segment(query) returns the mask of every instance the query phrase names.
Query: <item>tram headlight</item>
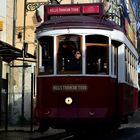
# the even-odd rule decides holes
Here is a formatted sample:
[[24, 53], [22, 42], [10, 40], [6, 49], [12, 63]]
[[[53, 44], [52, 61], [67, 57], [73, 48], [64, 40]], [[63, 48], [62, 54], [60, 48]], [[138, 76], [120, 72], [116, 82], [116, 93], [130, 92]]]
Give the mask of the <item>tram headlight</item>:
[[72, 104], [73, 101], [71, 97], [67, 97], [65, 100], [65, 103], [68, 105]]
[[48, 116], [49, 115], [51, 114], [51, 110], [47, 110], [44, 114]]

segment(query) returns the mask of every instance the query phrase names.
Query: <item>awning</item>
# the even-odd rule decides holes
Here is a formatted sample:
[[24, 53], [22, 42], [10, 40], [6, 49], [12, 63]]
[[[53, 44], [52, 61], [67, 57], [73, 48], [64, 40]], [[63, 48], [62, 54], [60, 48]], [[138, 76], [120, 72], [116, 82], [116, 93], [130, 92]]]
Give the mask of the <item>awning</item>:
[[[22, 58], [23, 56], [22, 50], [19, 49], [14, 47], [9, 44], [2, 41], [0, 41], [0, 55], [2, 58], [2, 60], [8, 63], [12, 61], [17, 59], [18, 58]], [[31, 58], [35, 59], [35, 56], [31, 55], [32, 54], [27, 53], [26, 58]]]

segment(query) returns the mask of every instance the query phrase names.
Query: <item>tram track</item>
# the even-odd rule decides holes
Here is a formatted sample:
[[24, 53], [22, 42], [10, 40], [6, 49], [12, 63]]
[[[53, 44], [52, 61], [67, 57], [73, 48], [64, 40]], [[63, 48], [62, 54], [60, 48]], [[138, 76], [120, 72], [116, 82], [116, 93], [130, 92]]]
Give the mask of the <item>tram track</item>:
[[103, 139], [108, 140], [106, 139], [111, 140], [113, 139], [109, 139], [112, 137], [112, 133], [108, 133], [108, 134], [103, 133], [97, 134], [97, 133], [95, 134], [93, 130], [93, 133], [88, 132], [84, 133], [82, 133], [82, 132], [75, 135], [70, 133], [63, 132], [51, 135], [41, 134], [43, 135], [36, 135], [35, 137], [35, 135], [28, 140], [80, 140], [82, 139], [89, 140], [93, 139], [91, 140], [101, 140]]
[[38, 136], [30, 138], [30, 140], [68, 140], [73, 139], [74, 136], [70, 134], [65, 133], [67, 132], [63, 132], [58, 134], [52, 135], [48, 135], [50, 136], [44, 135]]

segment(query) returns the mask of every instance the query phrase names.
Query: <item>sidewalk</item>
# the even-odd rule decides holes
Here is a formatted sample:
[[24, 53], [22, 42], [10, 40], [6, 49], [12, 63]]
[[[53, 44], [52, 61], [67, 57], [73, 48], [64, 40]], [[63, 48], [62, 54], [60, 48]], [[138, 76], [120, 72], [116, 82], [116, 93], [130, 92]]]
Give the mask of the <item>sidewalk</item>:
[[55, 129], [50, 128], [48, 131], [42, 134], [38, 132], [31, 132], [30, 133], [29, 128], [24, 128], [24, 131], [23, 129], [21, 130], [9, 130], [9, 128], [7, 132], [3, 131], [0, 131], [0, 140], [25, 140], [34, 139], [38, 137], [41, 137], [53, 135], [65, 132], [65, 130], [61, 130]]

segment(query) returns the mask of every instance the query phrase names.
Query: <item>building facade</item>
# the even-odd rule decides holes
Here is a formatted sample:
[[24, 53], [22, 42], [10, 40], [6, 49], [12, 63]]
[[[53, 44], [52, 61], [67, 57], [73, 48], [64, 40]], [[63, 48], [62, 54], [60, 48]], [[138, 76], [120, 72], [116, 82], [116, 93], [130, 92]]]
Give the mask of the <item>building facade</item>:
[[[13, 12], [14, 8], [13, 1], [9, 0], [1, 0], [0, 3], [0, 126], [2, 126], [5, 121], [5, 115], [7, 110], [6, 103], [6, 99], [8, 95], [8, 80], [7, 73], [9, 73], [10, 67], [10, 59], [6, 59], [7, 55], [10, 55], [9, 51], [10, 52], [13, 51], [11, 54], [12, 55], [15, 53], [12, 47], [13, 43]], [[8, 105], [8, 102], [7, 103]]]

